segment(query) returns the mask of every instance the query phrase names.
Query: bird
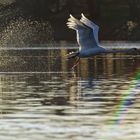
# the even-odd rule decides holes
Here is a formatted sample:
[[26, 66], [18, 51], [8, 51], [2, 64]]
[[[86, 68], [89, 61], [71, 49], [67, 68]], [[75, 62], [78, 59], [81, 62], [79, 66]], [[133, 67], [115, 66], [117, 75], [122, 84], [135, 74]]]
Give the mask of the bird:
[[68, 28], [72, 29], [76, 31], [77, 38], [77, 42], [79, 46], [79, 50], [75, 52], [69, 52], [71, 53], [67, 54], [67, 58], [69, 59], [73, 58], [77, 58], [76, 62], [75, 63], [72, 68], [73, 70], [77, 66], [80, 60], [80, 58], [85, 58], [92, 57], [98, 55], [112, 53], [123, 53], [127, 52], [138, 51], [137, 48], [123, 49], [118, 50], [108, 49], [105, 48], [100, 45], [98, 37], [99, 30], [99, 26], [90, 20], [82, 13], [81, 15], [81, 19], [80, 20], [76, 18], [71, 14], [70, 15], [66, 24], [67, 24]]

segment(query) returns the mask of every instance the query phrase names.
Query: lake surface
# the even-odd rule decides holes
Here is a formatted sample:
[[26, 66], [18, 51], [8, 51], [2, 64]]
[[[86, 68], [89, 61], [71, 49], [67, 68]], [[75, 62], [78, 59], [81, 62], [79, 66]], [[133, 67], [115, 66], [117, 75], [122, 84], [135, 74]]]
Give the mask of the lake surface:
[[[64, 56], [72, 49], [60, 49], [38, 50], [16, 50], [10, 49], [12, 50], [1, 50], [0, 61], [0, 140], [14, 140], [18, 139], [23, 140], [113, 140], [140, 140], [140, 61], [140, 54], [113, 54], [98, 56], [88, 59], [83, 59], [82, 58], [74, 73], [71, 68], [74, 63], [74, 60], [66, 60]], [[128, 45], [120, 44], [125, 47]]]

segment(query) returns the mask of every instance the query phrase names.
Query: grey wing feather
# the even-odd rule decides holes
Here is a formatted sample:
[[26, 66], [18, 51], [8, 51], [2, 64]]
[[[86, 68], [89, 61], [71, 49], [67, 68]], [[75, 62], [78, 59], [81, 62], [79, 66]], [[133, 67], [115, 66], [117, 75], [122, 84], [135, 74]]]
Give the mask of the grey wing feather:
[[99, 26], [94, 23], [84, 16], [83, 12], [81, 15], [82, 17], [80, 20], [80, 21], [89, 27], [93, 29], [93, 34], [95, 38], [97, 44], [99, 45], [98, 33], [99, 31]]
[[89, 27], [83, 23], [82, 22], [71, 15], [70, 16], [69, 20], [68, 18], [67, 26], [70, 28], [74, 30], [76, 30], [77, 36], [77, 41], [80, 47], [80, 49], [89, 48], [91, 48], [97, 46], [97, 44], [93, 34], [92, 28]]

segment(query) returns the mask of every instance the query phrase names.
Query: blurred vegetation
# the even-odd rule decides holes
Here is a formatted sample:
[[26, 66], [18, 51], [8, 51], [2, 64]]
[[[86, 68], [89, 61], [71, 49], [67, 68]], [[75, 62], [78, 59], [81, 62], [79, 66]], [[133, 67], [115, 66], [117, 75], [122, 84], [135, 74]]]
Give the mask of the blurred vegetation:
[[58, 40], [74, 40], [75, 38], [75, 32], [68, 30], [65, 24], [70, 13], [74, 15], [75, 17], [80, 18], [80, 15], [82, 12], [100, 26], [100, 39], [105, 40], [127, 40], [131, 41], [140, 40], [140, 0], [120, 0], [116, 1], [112, 0], [79, 0], [81, 1], [75, 0], [16, 0], [9, 3], [4, 4], [4, 2], [3, 1], [0, 5], [0, 31], [11, 22], [11, 20], [17, 19], [21, 17], [27, 19], [32, 19], [40, 21], [44, 20], [50, 21], [50, 22], [53, 27], [55, 34], [55, 39]]

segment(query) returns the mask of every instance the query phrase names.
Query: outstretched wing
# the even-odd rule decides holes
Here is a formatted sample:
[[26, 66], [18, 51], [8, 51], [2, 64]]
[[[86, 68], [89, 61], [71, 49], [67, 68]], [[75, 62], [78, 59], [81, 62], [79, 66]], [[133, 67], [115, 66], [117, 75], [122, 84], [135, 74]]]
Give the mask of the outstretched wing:
[[98, 33], [99, 31], [99, 26], [94, 23], [84, 16], [83, 12], [81, 15], [82, 17], [80, 20], [82, 23], [89, 27], [93, 29], [93, 34], [97, 44], [99, 45]]
[[67, 26], [72, 29], [76, 30], [77, 36], [77, 41], [80, 47], [80, 49], [89, 48], [96, 47], [97, 45], [95, 38], [93, 34], [93, 30], [92, 32], [93, 29], [89, 26], [86, 25], [82, 22], [71, 15], [70, 16], [69, 20], [68, 18]]

